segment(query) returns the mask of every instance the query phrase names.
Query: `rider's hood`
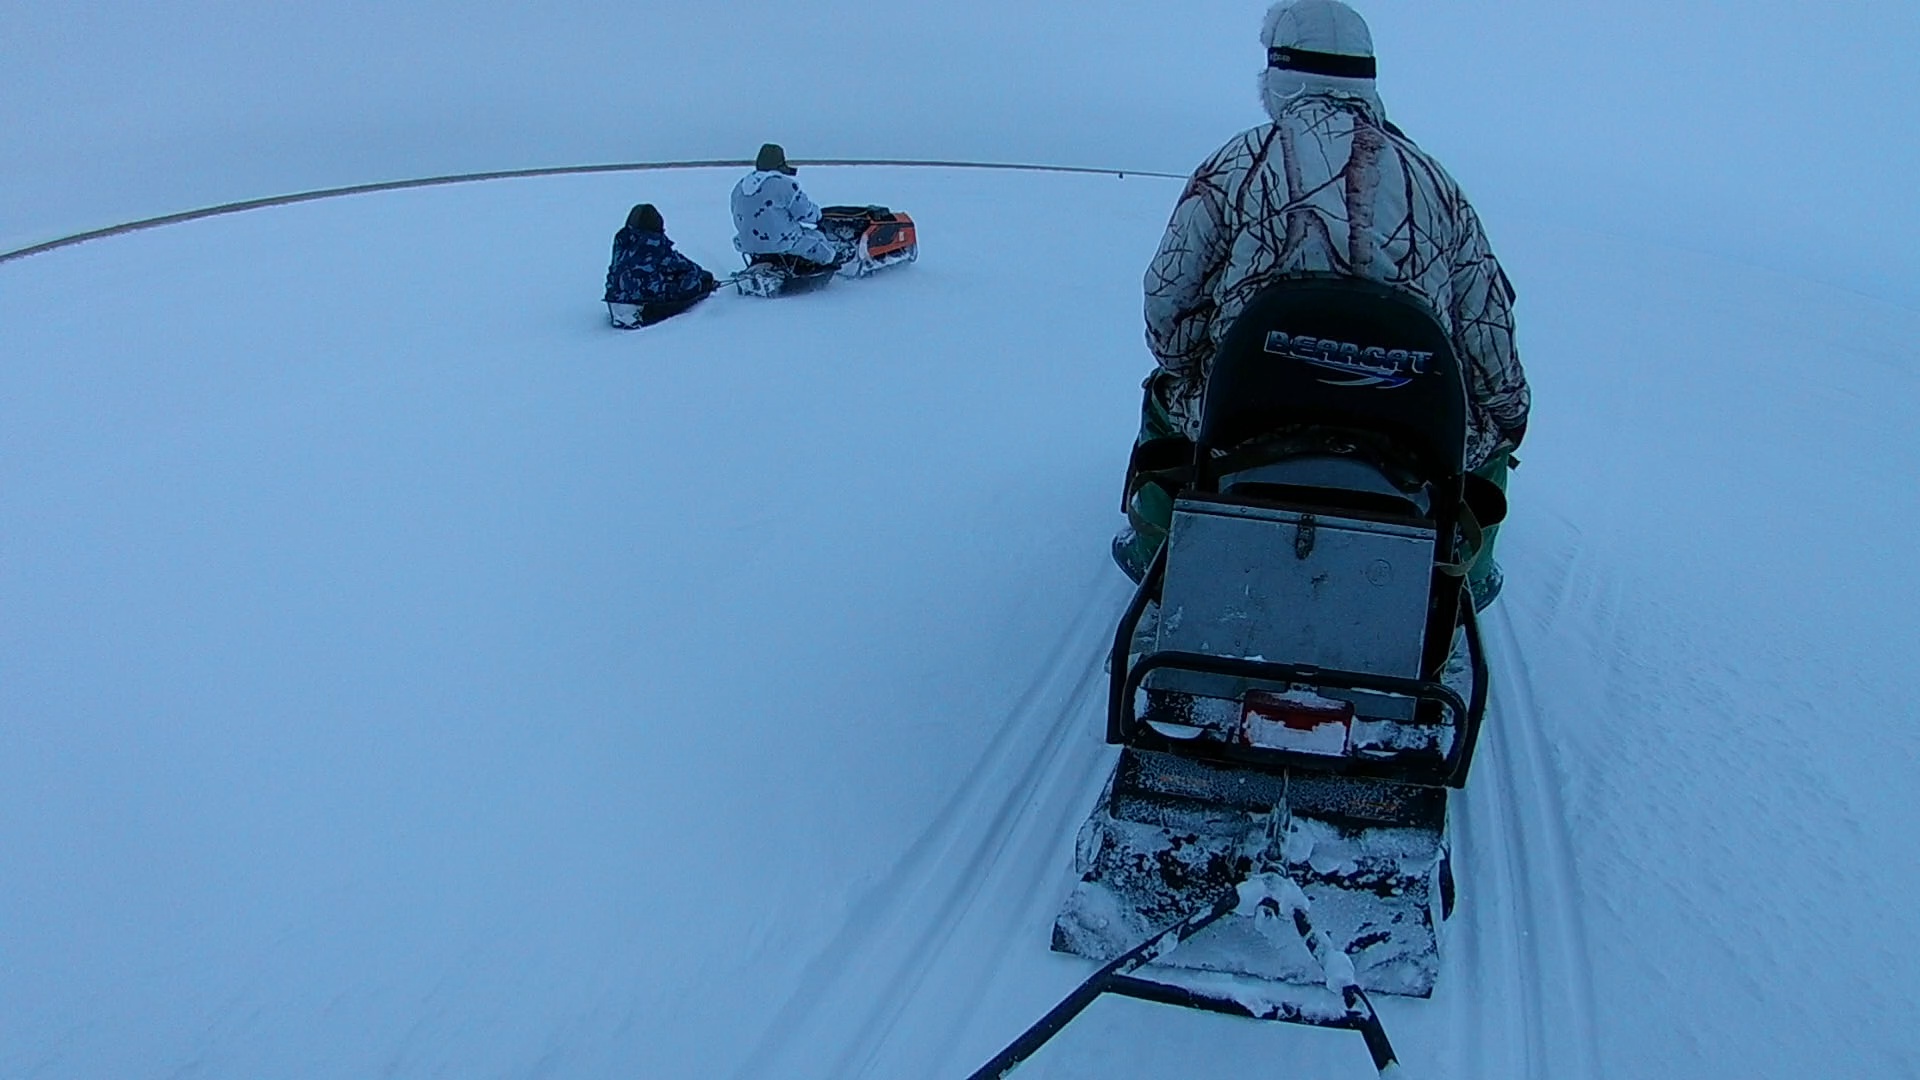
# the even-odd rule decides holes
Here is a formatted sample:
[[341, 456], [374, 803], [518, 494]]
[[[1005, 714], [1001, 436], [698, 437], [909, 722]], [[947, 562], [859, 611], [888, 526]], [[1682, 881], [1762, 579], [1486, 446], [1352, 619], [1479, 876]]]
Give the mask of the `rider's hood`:
[[1282, 0], [1267, 11], [1260, 39], [1271, 55], [1276, 50], [1309, 54], [1297, 63], [1291, 59], [1280, 62], [1292, 66], [1269, 66], [1260, 76], [1262, 102], [1269, 117], [1277, 121], [1288, 104], [1303, 96], [1331, 96], [1358, 100], [1381, 122], [1386, 116], [1372, 76], [1331, 75], [1311, 68], [1341, 67], [1344, 59], [1362, 61], [1370, 68], [1374, 53], [1370, 33], [1364, 19], [1341, 0]]

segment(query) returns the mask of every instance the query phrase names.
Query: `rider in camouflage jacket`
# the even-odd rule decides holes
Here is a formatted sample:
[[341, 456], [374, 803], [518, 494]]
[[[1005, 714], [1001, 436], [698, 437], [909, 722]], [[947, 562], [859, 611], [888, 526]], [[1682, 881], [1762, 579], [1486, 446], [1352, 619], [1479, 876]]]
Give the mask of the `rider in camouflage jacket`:
[[1270, 65], [1261, 78], [1262, 96], [1270, 122], [1238, 135], [1198, 167], [1174, 211], [1162, 243], [1145, 276], [1146, 337], [1159, 365], [1154, 391], [1173, 426], [1192, 438], [1197, 429], [1199, 401], [1213, 354], [1235, 317], [1262, 287], [1288, 275], [1341, 274], [1386, 283], [1426, 302], [1449, 331], [1466, 370], [1472, 421], [1467, 465], [1477, 469], [1520, 442], [1526, 428], [1531, 396], [1514, 344], [1513, 291], [1492, 253], [1477, 216], [1453, 178], [1388, 121], [1374, 87], [1371, 38], [1359, 15], [1336, 0], [1293, 0], [1271, 8], [1262, 27]]

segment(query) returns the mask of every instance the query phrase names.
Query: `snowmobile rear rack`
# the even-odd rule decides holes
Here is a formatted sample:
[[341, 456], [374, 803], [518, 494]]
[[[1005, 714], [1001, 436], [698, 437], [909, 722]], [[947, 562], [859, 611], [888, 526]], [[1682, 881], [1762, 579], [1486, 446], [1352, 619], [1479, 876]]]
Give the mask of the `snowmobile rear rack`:
[[[1170, 651], [1153, 652], [1133, 661], [1129, 649], [1148, 604], [1155, 599], [1166, 572], [1167, 549], [1164, 545], [1143, 577], [1115, 633], [1109, 664], [1110, 682], [1107, 742], [1153, 750], [1176, 750], [1184, 754], [1272, 769], [1301, 764], [1319, 771], [1414, 783], [1438, 783], [1457, 788], [1464, 785], [1486, 706], [1487, 672], [1477, 621], [1470, 604], [1463, 607], [1464, 630], [1473, 678], [1468, 701], [1443, 683], [1292, 664]], [[1147, 674], [1166, 669], [1237, 678], [1253, 682], [1379, 693], [1430, 702], [1451, 715], [1456, 736], [1437, 770], [1407, 761], [1370, 761], [1363, 758], [1331, 759], [1275, 749], [1169, 738], [1138, 717], [1137, 700]]]

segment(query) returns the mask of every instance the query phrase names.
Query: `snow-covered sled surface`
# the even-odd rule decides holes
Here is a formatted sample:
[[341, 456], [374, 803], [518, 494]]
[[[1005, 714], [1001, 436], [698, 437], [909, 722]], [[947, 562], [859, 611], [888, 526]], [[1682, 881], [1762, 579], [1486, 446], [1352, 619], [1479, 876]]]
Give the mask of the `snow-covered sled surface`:
[[[1146, 359], [1139, 335], [1139, 275], [1179, 185], [1135, 179], [824, 168], [808, 174], [816, 198], [909, 205], [923, 232], [919, 264], [807, 296], [757, 304], [728, 295], [634, 335], [607, 330], [597, 294], [612, 228], [632, 201], [658, 202], [681, 249], [719, 272], [733, 266], [719, 172], [514, 182], [335, 200], [133, 234], [0, 267], [0, 1077], [476, 1076], [903, 1077], [965, 1075], [1091, 969], [1046, 948], [1078, 825], [1106, 777], [1100, 657], [1127, 590], [1104, 553]], [[1526, 219], [1497, 223], [1496, 239], [1522, 292], [1523, 340], [1539, 403], [1504, 540], [1507, 592], [1489, 622], [1495, 705], [1455, 832], [1461, 893], [1435, 998], [1379, 1004], [1412, 1075], [1455, 1078], [1912, 1075], [1920, 1066], [1911, 1001], [1920, 973], [1910, 769], [1920, 745], [1905, 679], [1915, 640], [1916, 315], [1850, 294], [1674, 250], [1656, 252]], [[1357, 1038], [1103, 1000], [1020, 1073], [1038, 1077], [1365, 1076]]]

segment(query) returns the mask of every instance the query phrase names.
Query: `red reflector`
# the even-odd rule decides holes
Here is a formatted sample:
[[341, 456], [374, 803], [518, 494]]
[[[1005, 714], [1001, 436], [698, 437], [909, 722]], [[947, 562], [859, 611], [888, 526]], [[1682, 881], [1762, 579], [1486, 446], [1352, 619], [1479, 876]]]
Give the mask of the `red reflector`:
[[1328, 755], [1343, 755], [1347, 749], [1354, 708], [1353, 703], [1324, 697], [1307, 690], [1294, 689], [1285, 692], [1250, 691], [1243, 697], [1240, 739], [1246, 745]]

